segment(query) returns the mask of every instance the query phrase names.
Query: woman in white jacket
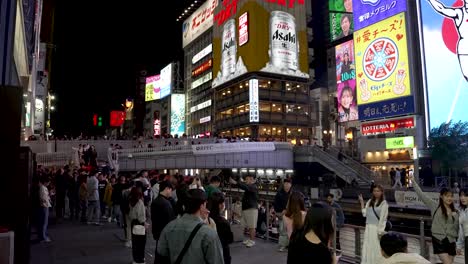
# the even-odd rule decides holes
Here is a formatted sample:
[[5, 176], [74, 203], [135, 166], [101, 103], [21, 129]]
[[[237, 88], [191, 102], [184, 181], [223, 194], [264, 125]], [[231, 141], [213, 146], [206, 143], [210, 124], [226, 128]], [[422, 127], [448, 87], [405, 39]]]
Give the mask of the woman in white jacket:
[[130, 193], [129, 198], [130, 208], [129, 215], [129, 219], [131, 224], [132, 238], [132, 247], [133, 263], [138, 264], [145, 263], [145, 257], [146, 235], [146, 212], [143, 200], [143, 194], [141, 188], [137, 187], [133, 187]]
[[382, 263], [384, 259], [382, 255], [379, 241], [379, 237], [385, 234], [385, 230], [388, 214], [388, 204], [385, 199], [384, 194], [384, 188], [380, 185], [375, 185], [372, 189], [372, 197], [365, 205], [362, 195], [359, 195], [359, 199], [363, 215], [366, 219], [366, 225], [364, 235], [364, 241], [362, 251], [361, 264], [375, 264]]
[[468, 189], [462, 189], [459, 193], [460, 202], [459, 215], [459, 233], [457, 243], [456, 242], [457, 248], [457, 255], [461, 255], [464, 249], [465, 263], [468, 263], [468, 243], [465, 242], [468, 240]]

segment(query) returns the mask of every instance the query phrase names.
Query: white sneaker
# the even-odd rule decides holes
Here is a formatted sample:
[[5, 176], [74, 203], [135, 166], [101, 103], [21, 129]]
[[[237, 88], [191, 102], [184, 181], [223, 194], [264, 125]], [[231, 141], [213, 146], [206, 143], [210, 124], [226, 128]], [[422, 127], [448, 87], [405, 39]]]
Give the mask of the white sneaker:
[[242, 244], [247, 245], [250, 241], [250, 239], [247, 239], [243, 241]]
[[125, 243], [125, 247], [130, 248], [132, 248], [132, 242], [130, 241], [126, 241]]
[[111, 223], [112, 222], [112, 218], [110, 216], [108, 219], [108, 223]]
[[287, 248], [285, 247], [281, 247], [277, 250], [280, 252], [287, 252]]
[[251, 240], [246, 244], [246, 247], [250, 248], [254, 246], [255, 244], [255, 242]]

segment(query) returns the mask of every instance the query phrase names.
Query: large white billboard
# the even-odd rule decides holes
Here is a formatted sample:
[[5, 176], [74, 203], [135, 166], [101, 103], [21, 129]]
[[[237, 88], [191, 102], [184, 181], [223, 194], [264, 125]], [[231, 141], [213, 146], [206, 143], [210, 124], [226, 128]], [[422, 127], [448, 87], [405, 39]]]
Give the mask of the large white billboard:
[[177, 135], [176, 134], [180, 136], [184, 134], [185, 132], [185, 94], [172, 94], [171, 99], [171, 107], [170, 134], [175, 135]]
[[160, 97], [161, 99], [171, 94], [172, 86], [172, 79], [173, 81], [172, 74], [172, 63], [171, 63], [161, 70], [160, 75], [160, 79], [159, 83], [160, 87]]
[[183, 47], [187, 46], [187, 45], [198, 37], [211, 27], [213, 26], [213, 17], [215, 8], [218, 4], [218, 0], [208, 0], [195, 11], [189, 18], [184, 21], [182, 31], [183, 29]]

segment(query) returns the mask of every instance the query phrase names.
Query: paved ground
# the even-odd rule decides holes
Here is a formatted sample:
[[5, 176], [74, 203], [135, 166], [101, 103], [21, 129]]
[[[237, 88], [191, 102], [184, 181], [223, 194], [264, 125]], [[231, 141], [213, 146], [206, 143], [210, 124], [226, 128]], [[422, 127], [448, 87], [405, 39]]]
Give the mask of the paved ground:
[[[51, 226], [49, 231], [52, 242], [47, 244], [36, 243], [31, 246], [31, 264], [121, 264], [128, 264], [132, 262], [131, 254], [131, 250], [125, 247], [121, 240], [123, 236], [123, 232], [113, 224], [108, 224], [99, 227], [95, 226], [90, 226], [64, 221], [66, 222], [57, 225]], [[286, 263], [286, 253], [280, 253], [276, 251], [276, 245], [268, 242], [258, 241], [255, 247], [248, 249], [240, 243], [235, 243], [231, 245], [232, 263], [237, 264], [263, 263], [274, 264]], [[153, 257], [155, 246], [154, 241], [152, 237], [148, 237], [146, 249], [147, 249], [147, 263], [153, 263]]]

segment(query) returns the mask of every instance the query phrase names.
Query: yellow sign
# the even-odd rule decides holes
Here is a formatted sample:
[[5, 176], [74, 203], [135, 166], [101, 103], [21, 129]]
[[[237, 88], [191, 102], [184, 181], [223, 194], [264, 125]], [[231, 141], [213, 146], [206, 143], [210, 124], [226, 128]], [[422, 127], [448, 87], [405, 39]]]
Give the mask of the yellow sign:
[[354, 33], [354, 41], [356, 64], [357, 100], [359, 105], [376, 102], [411, 95], [410, 78], [408, 59], [407, 36], [404, 12], [362, 29]]

